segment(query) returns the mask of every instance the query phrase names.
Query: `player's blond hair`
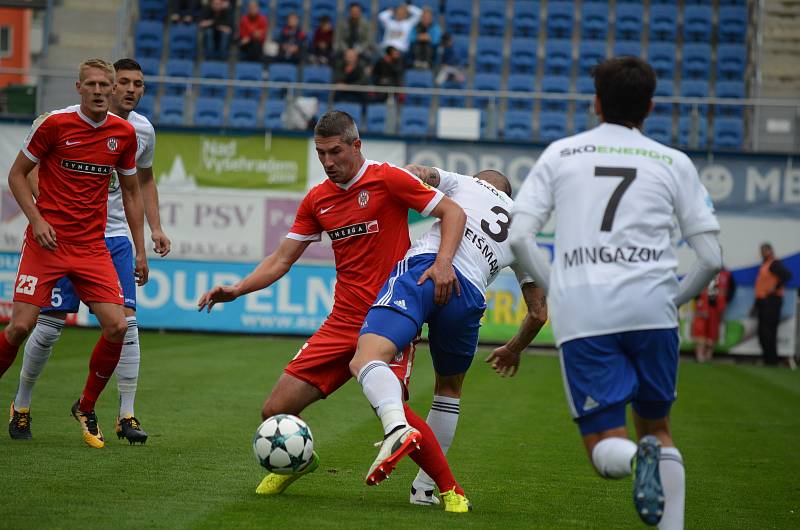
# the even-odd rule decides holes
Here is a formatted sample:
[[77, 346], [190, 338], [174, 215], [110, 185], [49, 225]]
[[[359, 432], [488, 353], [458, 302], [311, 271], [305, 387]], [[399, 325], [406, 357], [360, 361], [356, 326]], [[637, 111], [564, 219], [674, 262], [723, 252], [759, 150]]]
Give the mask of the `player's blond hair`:
[[115, 70], [113, 65], [109, 62], [100, 58], [92, 58], [81, 63], [79, 67], [79, 81], [83, 81], [85, 78], [85, 71], [89, 68], [96, 68], [105, 71], [109, 77], [113, 80], [115, 76]]

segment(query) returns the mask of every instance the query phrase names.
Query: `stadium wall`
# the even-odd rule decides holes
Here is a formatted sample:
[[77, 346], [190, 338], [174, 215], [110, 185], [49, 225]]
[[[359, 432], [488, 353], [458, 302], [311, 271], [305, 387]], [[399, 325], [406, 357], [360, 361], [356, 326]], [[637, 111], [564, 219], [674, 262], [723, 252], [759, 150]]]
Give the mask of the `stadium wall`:
[[[311, 139], [304, 135], [218, 134], [195, 132], [159, 132], [155, 169], [160, 188], [162, 223], [173, 242], [173, 251], [166, 260], [151, 256], [151, 281], [140, 290], [139, 320], [142, 327], [233, 332], [307, 334], [314, 331], [331, 307], [334, 274], [329, 240], [309, 247], [302, 264], [274, 287], [207, 315], [198, 314], [193, 304], [207, 287], [220, 281], [235, 281], [278, 245], [293, 221], [294, 213], [306, 189], [324, 179]], [[759, 262], [758, 245], [768, 239], [794, 275], [785, 299], [778, 347], [785, 356], [795, 352], [796, 289], [800, 284], [800, 169], [794, 166], [795, 156], [703, 152], [690, 154], [718, 210], [726, 266], [733, 271], [739, 288], [723, 323], [721, 350], [733, 353], [758, 353], [754, 321], [748, 316], [753, 298], [752, 287]], [[544, 147], [529, 145], [485, 142], [399, 141], [374, 138], [365, 140], [365, 154], [371, 158], [399, 164], [422, 163], [470, 174], [486, 167], [506, 172], [517, 189]], [[487, 342], [503, 341], [514, 333], [526, 310], [512, 275], [501, 275], [486, 295], [488, 308], [481, 336]], [[17, 255], [26, 222], [7, 187], [0, 190], [0, 249], [3, 261], [0, 280], [0, 300], [6, 311], [10, 308]], [[0, 124], [0, 173], [6, 174], [27, 131], [27, 126]], [[685, 272], [694, 256], [682, 241], [678, 243], [681, 273]], [[692, 307], [682, 307], [682, 337], [688, 347]], [[429, 220], [410, 215], [412, 236], [419, 235], [431, 225]], [[552, 222], [538, 238], [552, 254]], [[538, 344], [553, 344], [549, 325], [536, 339]], [[86, 312], [77, 319], [84, 326], [93, 323]]]

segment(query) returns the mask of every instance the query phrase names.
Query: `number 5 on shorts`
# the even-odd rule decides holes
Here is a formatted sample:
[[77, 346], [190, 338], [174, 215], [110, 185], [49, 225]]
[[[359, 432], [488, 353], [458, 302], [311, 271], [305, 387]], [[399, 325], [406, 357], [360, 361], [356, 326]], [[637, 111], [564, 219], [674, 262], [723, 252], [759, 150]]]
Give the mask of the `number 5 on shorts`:
[[35, 291], [36, 284], [38, 283], [38, 277], [27, 275], [21, 274], [18, 278], [18, 284], [14, 292], [27, 295], [33, 295]]
[[51, 307], [60, 307], [63, 301], [63, 298], [61, 294], [61, 288], [57, 287], [52, 289], [51, 296]]

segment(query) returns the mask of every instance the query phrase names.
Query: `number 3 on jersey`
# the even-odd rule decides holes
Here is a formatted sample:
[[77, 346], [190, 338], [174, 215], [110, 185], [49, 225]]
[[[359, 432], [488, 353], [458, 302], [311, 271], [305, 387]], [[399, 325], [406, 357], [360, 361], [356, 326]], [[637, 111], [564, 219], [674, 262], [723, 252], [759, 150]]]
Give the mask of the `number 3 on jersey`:
[[620, 201], [623, 195], [636, 177], [637, 168], [617, 167], [607, 167], [597, 166], [594, 171], [594, 177], [615, 177], [624, 179], [619, 184], [612, 194], [606, 207], [603, 217], [600, 230], [606, 232], [610, 232], [612, 228], [615, 214]]

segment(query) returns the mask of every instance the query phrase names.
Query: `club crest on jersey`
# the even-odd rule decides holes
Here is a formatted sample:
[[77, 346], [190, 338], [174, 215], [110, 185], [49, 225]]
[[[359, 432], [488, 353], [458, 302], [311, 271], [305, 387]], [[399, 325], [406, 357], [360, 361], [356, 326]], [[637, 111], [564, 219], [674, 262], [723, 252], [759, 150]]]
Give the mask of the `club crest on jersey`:
[[369, 201], [369, 195], [368, 191], [364, 190], [363, 190], [359, 193], [358, 197], [358, 201], [359, 207], [364, 208], [366, 207]]
[[327, 231], [329, 236], [332, 241], [379, 232], [378, 220], [374, 220], [334, 229]]
[[107, 146], [109, 151], [114, 152], [116, 151], [118, 144], [117, 139], [113, 137], [112, 137], [107, 140]]

